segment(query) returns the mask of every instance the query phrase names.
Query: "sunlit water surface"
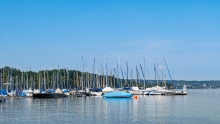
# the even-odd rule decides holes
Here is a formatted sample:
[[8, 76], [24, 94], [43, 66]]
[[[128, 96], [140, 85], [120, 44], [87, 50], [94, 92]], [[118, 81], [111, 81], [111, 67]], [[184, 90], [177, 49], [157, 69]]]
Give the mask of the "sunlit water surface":
[[214, 89], [210, 90], [205, 90], [189, 90], [187, 96], [138, 96], [138, 99], [117, 99], [113, 98], [105, 99], [102, 97], [73, 97], [54, 99], [43, 99], [21, 98], [7, 98], [5, 103], [0, 103], [0, 124], [23, 123], [30, 124], [28, 123], [40, 124], [44, 123], [49, 124], [73, 123], [88, 124], [96, 123], [97, 124], [130, 123], [146, 123], [177, 124], [185, 124], [189, 123], [194, 124], [208, 124], [220, 124], [220, 101], [219, 99], [220, 89]]

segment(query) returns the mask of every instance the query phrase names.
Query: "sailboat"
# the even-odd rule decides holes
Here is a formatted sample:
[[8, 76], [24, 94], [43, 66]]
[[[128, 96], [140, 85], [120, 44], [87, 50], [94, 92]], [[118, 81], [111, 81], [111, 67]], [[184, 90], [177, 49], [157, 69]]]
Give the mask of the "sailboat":
[[106, 76], [105, 74], [106, 82], [106, 86], [107, 87], [103, 88], [102, 93], [104, 93], [105, 95], [105, 93], [114, 91], [114, 89], [110, 88], [112, 87], [107, 86], [108, 81], [108, 77], [107, 70], [108, 72], [107, 67], [107, 60], [106, 55], [105, 53], [105, 57], [106, 71]]
[[12, 73], [13, 68], [10, 69], [9, 81], [10, 89], [8, 89], [8, 96], [16, 96], [16, 92], [13, 88], [13, 84]]
[[86, 91], [89, 96], [101, 96], [103, 94], [101, 89], [99, 87], [98, 89], [99, 79], [98, 81], [99, 74], [97, 69], [97, 74], [94, 73], [94, 70], [96, 66], [95, 67], [96, 62], [94, 57], [93, 73], [92, 78], [92, 85], [91, 83], [92, 88], [86, 88]]
[[175, 95], [187, 95], [187, 88], [186, 90], [187, 85], [184, 84], [183, 86], [183, 90], [181, 91], [177, 91], [176, 90]]
[[[30, 82], [31, 85], [29, 89], [26, 94], [27, 97], [32, 97], [33, 95], [32, 85], [32, 81], [33, 79], [31, 74], [30, 75], [31, 81], [30, 79], [31, 84]], [[31, 73], [31, 69], [30, 68], [30, 73]], [[27, 83], [28, 84], [28, 80]], [[26, 86], [28, 87], [28, 85]]]
[[140, 90], [138, 86], [137, 88], [138, 84], [137, 85], [138, 82], [137, 81], [139, 78], [139, 73], [136, 65], [136, 71], [137, 75], [136, 86], [131, 87], [131, 90], [129, 92], [134, 95], [143, 95], [143, 91]]
[[83, 69], [81, 73], [80, 81], [81, 83], [81, 87], [77, 88], [76, 93], [75, 91], [75, 96], [78, 97], [82, 97], [86, 96], [86, 91], [84, 87], [84, 65], [83, 52], [83, 48], [82, 51], [82, 67]]
[[[33, 93], [33, 98], [56, 98], [63, 97], [67, 97], [67, 95], [63, 93], [62, 92], [59, 88], [59, 86], [55, 91], [55, 92], [52, 90], [48, 89], [44, 92], [37, 93]], [[46, 87], [45, 74], [44, 75], [44, 89], [46, 89]], [[59, 71], [59, 66], [58, 69]], [[55, 88], [55, 83], [54, 86]], [[57, 73], [58, 75], [58, 72]]]
[[[121, 90], [118, 91], [114, 91], [112, 88], [108, 87], [107, 88], [107, 84], [106, 86], [103, 90], [105, 89], [105, 91], [109, 90], [111, 92], [107, 92], [102, 96], [105, 98], [128, 98], [132, 97], [132, 94], [128, 92], [120, 91]], [[107, 62], [106, 64], [106, 84], [107, 82]], [[119, 59], [119, 64], [120, 62], [120, 57]], [[119, 58], [119, 55], [118, 56]], [[118, 77], [119, 79], [119, 76]]]

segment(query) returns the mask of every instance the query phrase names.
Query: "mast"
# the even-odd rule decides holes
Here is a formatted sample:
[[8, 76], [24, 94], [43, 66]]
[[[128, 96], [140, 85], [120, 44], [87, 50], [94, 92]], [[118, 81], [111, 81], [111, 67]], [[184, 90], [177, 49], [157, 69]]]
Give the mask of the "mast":
[[117, 68], [117, 72], [118, 76], [117, 74], [118, 82], [119, 87], [123, 87], [120, 85], [122, 85], [119, 78], [120, 78], [119, 75], [119, 71], [118, 67], [120, 66], [120, 60], [119, 51], [118, 54], [118, 59]]
[[44, 88], [46, 91], [46, 80], [45, 73], [45, 69], [44, 71]]
[[153, 86], [151, 80], [150, 75], [148, 71], [148, 68], [146, 67], [149, 78], [151, 85], [152, 86]]
[[145, 56], [144, 58], [144, 88], [146, 88], [146, 82], [145, 79], [146, 81], [145, 76]]
[[114, 70], [115, 74], [114, 78], [114, 90], [115, 88], [115, 78], [117, 77], [115, 77], [117, 75], [115, 69], [114, 67]]
[[137, 76], [136, 81], [136, 86], [138, 86], [138, 73], [137, 64], [136, 66], [136, 72]]
[[82, 63], [83, 67], [82, 65], [83, 68], [81, 77], [82, 79], [82, 91], [83, 89], [83, 85], [84, 81], [83, 83], [84, 79], [84, 66], [83, 53], [83, 47], [82, 49]]
[[3, 90], [3, 83], [5, 82], [4, 79], [4, 71], [5, 65], [5, 61], [4, 61], [3, 74], [2, 79], [3, 77], [2, 88]]
[[[121, 67], [120, 67], [123, 79], [124, 82], [124, 75]], [[125, 82], [123, 85], [125, 86]], [[123, 82], [122, 81], [122, 83], [123, 83]]]
[[12, 70], [13, 68], [11, 66], [10, 71], [10, 78], [9, 76], [10, 84], [10, 90], [12, 90]]
[[157, 70], [159, 67], [157, 60], [157, 59], [156, 57], [157, 68], [154, 69], [156, 69], [157, 79], [158, 77], [158, 82], [160, 82], [160, 76], [158, 71], [157, 73]]
[[56, 88], [60, 88], [60, 84], [59, 75], [59, 64], [58, 64], [57, 77], [56, 84]]
[[32, 85], [33, 81], [31, 71], [31, 66], [30, 69], [30, 86], [31, 84], [30, 88], [32, 89]]
[[172, 85], [173, 83], [172, 78], [167, 65], [165, 58], [164, 57], [164, 61], [168, 71], [171, 81]]
[[95, 63], [95, 56], [94, 59], [94, 63], [93, 68], [93, 72], [92, 76], [93, 74], [92, 81], [92, 86], [90, 87], [94, 87], [95, 81], [94, 82], [94, 77], [95, 73], [94, 75]]
[[40, 72], [39, 70], [38, 79], [38, 87], [40, 91]]
[[126, 83], [128, 86], [128, 64], [126, 60], [127, 73], [127, 74], [126, 77], [127, 75]]
[[50, 80], [48, 74], [48, 66], [47, 68], [47, 73], [46, 71], [47, 75], [46, 78], [47, 76], [46, 80], [48, 83], [47, 82], [48, 86], [47, 84], [49, 90], [50, 86]]
[[131, 76], [130, 87], [133, 86], [132, 83], [133, 85], [132, 80], [133, 82], [132, 73], [132, 68], [131, 70]]
[[33, 75], [33, 90], [35, 90], [35, 75]]
[[155, 65], [154, 63], [154, 67], [155, 77], [155, 84], [156, 82], [158, 87], [158, 81], [156, 79], [156, 70]]
[[39, 79], [38, 83], [39, 91], [42, 89], [40, 89], [41, 87], [41, 66], [40, 64], [40, 68], [38, 76], [40, 77], [38, 77]]
[[107, 66], [107, 62], [106, 58], [107, 60], [106, 56], [106, 52], [105, 54], [105, 58], [106, 70], [106, 88], [107, 86], [107, 82], [108, 84], [107, 80], [108, 76], [107, 78], [108, 74]]
[[69, 77], [68, 64], [68, 59], [67, 62], [67, 73], [66, 71], [67, 75], [67, 82], [66, 89], [69, 89], [70, 87]]
[[163, 70], [162, 61], [161, 64], [161, 68], [162, 80], [162, 87], [164, 87], [164, 76], [163, 78], [164, 74], [163, 76]]

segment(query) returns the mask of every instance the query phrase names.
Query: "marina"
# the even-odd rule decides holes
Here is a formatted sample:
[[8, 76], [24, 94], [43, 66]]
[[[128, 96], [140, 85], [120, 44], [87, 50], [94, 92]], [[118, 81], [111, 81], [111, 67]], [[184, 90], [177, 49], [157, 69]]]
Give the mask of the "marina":
[[[144, 64], [143, 65], [139, 63], [140, 67], [136, 66], [136, 79], [133, 79], [132, 70], [130, 70], [130, 80], [128, 74], [128, 63], [126, 60], [126, 71], [123, 71], [120, 64], [120, 58], [118, 58], [117, 70], [118, 70], [118, 64], [122, 72], [118, 71], [114, 73], [108, 71], [107, 60], [106, 53], [105, 56], [105, 63], [106, 67], [105, 72], [102, 65], [101, 69], [102, 73], [95, 73], [95, 57], [94, 60], [93, 73], [88, 72], [84, 70], [84, 58], [82, 53], [82, 63], [83, 67], [82, 71], [74, 70], [69, 70], [67, 64], [67, 68], [60, 69], [58, 64], [58, 69], [50, 70], [41, 70], [37, 72], [29, 71], [25, 71], [6, 66], [6, 67], [0, 69], [0, 94], [11, 97], [16, 96], [22, 97], [45, 98], [52, 98], [72, 96], [78, 97], [91, 96], [100, 96], [112, 98], [112, 97], [121, 98], [132, 97], [132, 95], [186, 95], [187, 91], [186, 89], [187, 85], [183, 85], [183, 91], [175, 91], [172, 87], [172, 78], [167, 65], [165, 58], [163, 62], [166, 66], [166, 69], [160, 68], [157, 62], [157, 68], [154, 63], [154, 69], [155, 79], [154, 81], [150, 80], [150, 75], [147, 80], [145, 74], [146, 76], [145, 67], [147, 70], [145, 63], [145, 59], [143, 59]], [[167, 71], [171, 80], [165, 80], [166, 74]], [[124, 78], [124, 74], [126, 74], [126, 79]], [[142, 76], [139, 71], [139, 69], [142, 73]], [[98, 68], [96, 65], [96, 71]], [[161, 66], [163, 65], [161, 61]], [[122, 75], [122, 78], [119, 76]]]
[[108, 123], [130, 123], [128, 124], [137, 123], [161, 123], [165, 124], [176, 123], [210, 123], [215, 124], [220, 123], [218, 116], [220, 113], [220, 108], [218, 107], [219, 101], [218, 99], [219, 95], [219, 89], [204, 89], [196, 90], [197, 89], [189, 91], [188, 95], [166, 96], [156, 95], [158, 96], [138, 95], [138, 98], [105, 98], [101, 96], [81, 97], [67, 97], [48, 99], [35, 99], [28, 97], [7, 97], [5, 103], [0, 103], [0, 123], [46, 123], [50, 124], [55, 123], [77, 123], [81, 124], [88, 123], [95, 123], [99, 124]]
[[171, 0], [167, 1], [163, 0], [82, 0], [0, 0], [0, 107], [0, 124], [220, 124], [220, 109], [219, 105], [220, 83], [219, 67], [220, 59], [220, 22], [220, 0], [211, 1], [207, 0]]

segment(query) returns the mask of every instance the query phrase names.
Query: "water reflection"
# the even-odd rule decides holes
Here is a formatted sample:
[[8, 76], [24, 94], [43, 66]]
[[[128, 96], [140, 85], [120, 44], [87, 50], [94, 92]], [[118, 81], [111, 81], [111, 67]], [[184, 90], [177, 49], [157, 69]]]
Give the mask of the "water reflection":
[[0, 123], [41, 123], [53, 124], [54, 123], [81, 123], [79, 124], [92, 123], [100, 124], [107, 123], [160, 123], [164, 124], [171, 123], [219, 123], [218, 116], [220, 113], [218, 96], [219, 98], [219, 91], [212, 90], [207, 92], [202, 90], [198, 91], [193, 91], [193, 93], [186, 96], [138, 96], [138, 99], [120, 99], [97, 97], [71, 97], [55, 99], [43, 99], [21, 98], [7, 98], [5, 103], [0, 103]]

